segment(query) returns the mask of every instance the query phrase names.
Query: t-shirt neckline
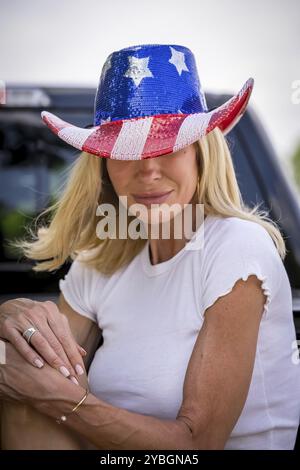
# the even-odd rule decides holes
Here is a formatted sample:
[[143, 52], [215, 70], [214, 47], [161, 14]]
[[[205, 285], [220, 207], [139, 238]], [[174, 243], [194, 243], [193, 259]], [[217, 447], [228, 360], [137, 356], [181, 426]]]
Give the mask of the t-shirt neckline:
[[150, 276], [156, 276], [160, 274], [170, 270], [173, 265], [179, 261], [186, 253], [192, 252], [194, 251], [187, 248], [194, 240], [201, 230], [205, 231], [207, 227], [211, 222], [215, 216], [208, 214], [205, 218], [202, 223], [185, 245], [178, 253], [168, 260], [159, 263], [154, 265], [151, 263], [150, 256], [150, 245], [148, 239], [141, 253], [141, 261], [143, 269], [146, 274]]

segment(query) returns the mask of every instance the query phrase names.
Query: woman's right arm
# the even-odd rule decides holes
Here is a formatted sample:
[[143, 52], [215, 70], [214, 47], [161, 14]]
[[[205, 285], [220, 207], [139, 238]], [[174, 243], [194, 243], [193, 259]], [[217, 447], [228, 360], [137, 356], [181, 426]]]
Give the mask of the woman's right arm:
[[[39, 413], [28, 405], [11, 402], [3, 402], [2, 427], [2, 449], [94, 449], [95, 447], [74, 432], [70, 432], [67, 428], [61, 426], [46, 416]], [[83, 346], [87, 353], [83, 360], [87, 371], [101, 339], [102, 333], [97, 324], [88, 318], [81, 315], [74, 311], [66, 301], [61, 293], [57, 303], [58, 311], [67, 318], [70, 331], [74, 341]], [[83, 385], [87, 385], [87, 376], [85, 372], [82, 376], [77, 376], [77, 380]]]

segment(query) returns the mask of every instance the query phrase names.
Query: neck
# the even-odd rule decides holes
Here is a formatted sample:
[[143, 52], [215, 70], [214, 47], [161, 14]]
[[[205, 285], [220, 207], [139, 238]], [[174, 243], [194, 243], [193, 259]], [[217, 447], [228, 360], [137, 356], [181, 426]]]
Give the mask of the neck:
[[[184, 217], [181, 218], [181, 234], [182, 234], [181, 238], [175, 238], [174, 235], [175, 220], [173, 218], [170, 222], [170, 236], [167, 238], [162, 238], [163, 233], [162, 230], [162, 225], [160, 225], [159, 230], [159, 238], [149, 238], [150, 254], [150, 258], [153, 265], [166, 261], [170, 259], [174, 256], [181, 250], [182, 250], [191, 237], [197, 230], [203, 221], [197, 221], [196, 212], [196, 206], [197, 205], [193, 204], [192, 211], [192, 233], [190, 233], [189, 238], [185, 238], [184, 227]], [[151, 233], [151, 227], [149, 227], [149, 233]], [[180, 218], [180, 214], [176, 216]], [[205, 214], [204, 220], [206, 216]]]

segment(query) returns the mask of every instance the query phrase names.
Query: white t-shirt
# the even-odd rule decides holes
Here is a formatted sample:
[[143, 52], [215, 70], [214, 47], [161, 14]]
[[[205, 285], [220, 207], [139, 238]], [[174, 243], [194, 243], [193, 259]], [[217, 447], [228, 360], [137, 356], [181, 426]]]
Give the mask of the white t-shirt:
[[[104, 342], [96, 352], [89, 371], [89, 381], [92, 394], [109, 403], [130, 411], [165, 419], [175, 419], [182, 402], [183, 382], [192, 350], [204, 320], [205, 310], [220, 297], [230, 292], [238, 279], [245, 279], [253, 273], [263, 282], [262, 287], [268, 296], [260, 326], [254, 368], [247, 399], [241, 414], [226, 444], [225, 449], [290, 449], [294, 448], [300, 413], [300, 364], [295, 357], [296, 335], [293, 321], [291, 288], [284, 265], [268, 232], [260, 224], [235, 217], [225, 218], [207, 215], [204, 222], [182, 250], [169, 260], [153, 265], [150, 260], [148, 240], [143, 250], [126, 266], [109, 277], [80, 263], [79, 256], [73, 262], [65, 278], [60, 280], [59, 286], [67, 301], [75, 311], [95, 321], [103, 331]], [[199, 235], [201, 229], [204, 234], [203, 248], [196, 250], [187, 248]]]

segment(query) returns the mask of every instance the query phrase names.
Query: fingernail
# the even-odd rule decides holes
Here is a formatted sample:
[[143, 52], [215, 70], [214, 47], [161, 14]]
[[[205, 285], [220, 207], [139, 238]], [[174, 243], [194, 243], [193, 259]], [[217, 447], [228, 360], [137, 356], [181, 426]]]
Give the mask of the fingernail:
[[82, 365], [77, 364], [75, 367], [76, 373], [79, 375], [83, 375], [84, 373], [84, 371], [82, 367], [80, 366]]
[[76, 378], [72, 376], [71, 378], [70, 376], [70, 379], [74, 384], [79, 385], [79, 383]]
[[67, 377], [71, 374], [70, 373], [65, 366], [61, 366], [59, 369], [62, 374], [66, 377]]
[[81, 347], [81, 351], [84, 356], [87, 355], [87, 351]]
[[44, 364], [43, 363], [40, 359], [36, 358], [34, 361], [35, 366], [39, 368], [42, 368]]

